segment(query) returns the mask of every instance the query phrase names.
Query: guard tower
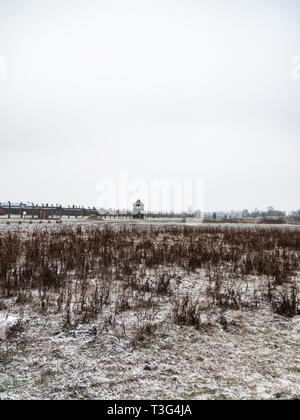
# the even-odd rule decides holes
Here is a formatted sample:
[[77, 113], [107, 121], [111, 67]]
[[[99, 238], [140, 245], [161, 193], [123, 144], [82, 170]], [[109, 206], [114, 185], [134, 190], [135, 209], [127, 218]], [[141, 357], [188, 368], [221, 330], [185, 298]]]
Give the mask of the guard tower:
[[134, 219], [144, 219], [144, 205], [139, 198], [133, 205], [133, 210], [132, 215]]

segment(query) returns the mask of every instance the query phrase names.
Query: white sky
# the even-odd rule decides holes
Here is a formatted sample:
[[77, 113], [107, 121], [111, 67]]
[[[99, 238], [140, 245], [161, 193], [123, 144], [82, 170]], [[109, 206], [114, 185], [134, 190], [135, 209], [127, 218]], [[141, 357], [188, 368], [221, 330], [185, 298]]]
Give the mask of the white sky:
[[288, 210], [300, 208], [300, 114], [300, 81], [292, 77], [292, 58], [300, 54], [300, 2], [296, 0], [201, 0], [146, 0], [0, 0], [0, 55], [6, 64], [6, 78], [0, 76], [0, 201], [29, 201], [86, 205], [100, 205], [101, 201], [97, 187], [102, 179], [116, 179], [120, 171], [127, 171], [129, 180], [142, 179], [149, 183], [154, 179], [203, 178], [205, 186], [205, 205], [207, 210], [225, 210], [272, 206]]

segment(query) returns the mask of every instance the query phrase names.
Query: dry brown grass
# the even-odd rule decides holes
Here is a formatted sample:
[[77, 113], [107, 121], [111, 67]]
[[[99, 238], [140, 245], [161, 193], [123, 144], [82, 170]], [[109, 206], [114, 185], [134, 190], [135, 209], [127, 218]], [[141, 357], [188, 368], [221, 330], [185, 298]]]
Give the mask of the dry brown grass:
[[[21, 235], [15, 231], [3, 233], [0, 237], [0, 297], [5, 298], [14, 298], [17, 305], [33, 304], [43, 315], [56, 312], [62, 314], [64, 328], [73, 328], [80, 323], [88, 323], [106, 313], [106, 322], [113, 326], [117, 318], [127, 311], [133, 311], [137, 320], [137, 336], [153, 332], [155, 309], [159, 300], [164, 299], [172, 304], [172, 316], [175, 323], [200, 327], [204, 301], [204, 308], [238, 309], [245, 308], [255, 309], [269, 304], [277, 314], [289, 317], [299, 314], [299, 295], [296, 278], [300, 263], [300, 231], [276, 228], [256, 228], [184, 227], [161, 226], [157, 227], [125, 227], [117, 229], [106, 226], [105, 228], [93, 227], [62, 228], [55, 231], [39, 230]], [[199, 299], [177, 291], [182, 277], [178, 273], [178, 268], [183, 275], [204, 270], [208, 284]], [[252, 282], [253, 276], [260, 281]]]

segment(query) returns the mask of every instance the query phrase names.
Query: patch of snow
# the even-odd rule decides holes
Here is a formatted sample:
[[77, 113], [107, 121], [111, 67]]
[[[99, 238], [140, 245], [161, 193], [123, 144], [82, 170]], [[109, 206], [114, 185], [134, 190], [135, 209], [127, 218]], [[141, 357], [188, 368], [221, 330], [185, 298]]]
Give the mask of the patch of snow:
[[8, 331], [16, 325], [18, 321], [18, 317], [13, 316], [11, 315], [7, 316], [2, 314], [0, 314], [0, 340], [5, 340], [7, 335]]

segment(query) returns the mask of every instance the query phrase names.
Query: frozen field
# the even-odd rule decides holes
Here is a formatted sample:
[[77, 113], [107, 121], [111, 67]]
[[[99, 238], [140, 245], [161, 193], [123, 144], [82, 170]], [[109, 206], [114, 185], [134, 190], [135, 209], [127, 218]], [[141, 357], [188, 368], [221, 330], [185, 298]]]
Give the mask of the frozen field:
[[299, 297], [300, 233], [298, 228], [275, 227], [227, 226], [204, 225], [200, 227], [154, 223], [116, 223], [57, 225], [0, 225], [0, 324], [4, 325], [8, 316], [16, 322], [3, 331], [0, 341], [0, 399], [208, 399], [298, 399], [300, 395], [300, 365], [299, 361], [300, 329]]

